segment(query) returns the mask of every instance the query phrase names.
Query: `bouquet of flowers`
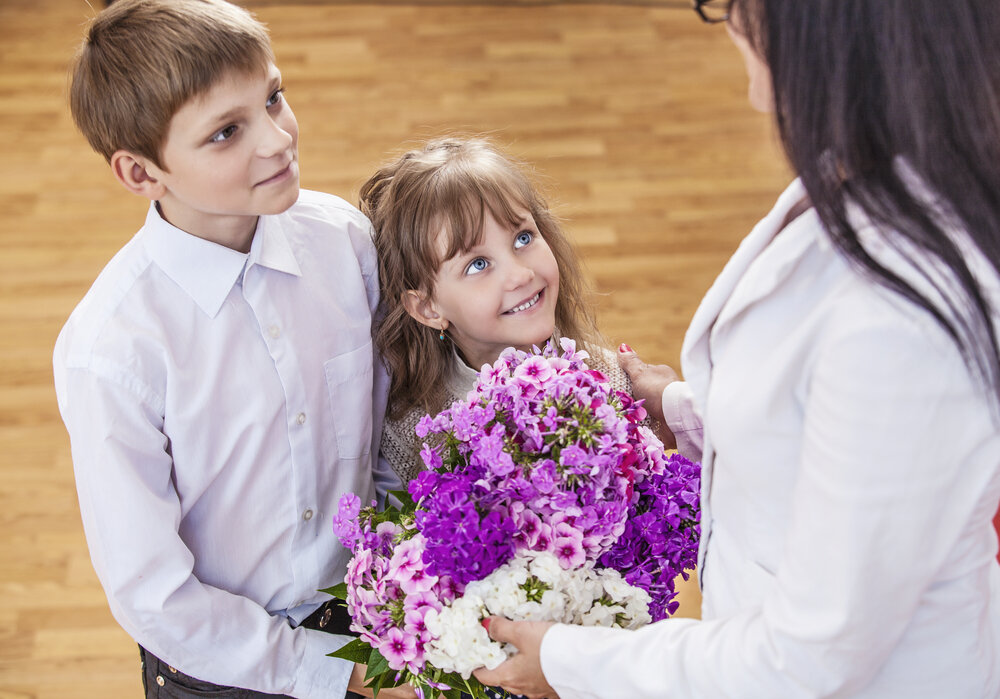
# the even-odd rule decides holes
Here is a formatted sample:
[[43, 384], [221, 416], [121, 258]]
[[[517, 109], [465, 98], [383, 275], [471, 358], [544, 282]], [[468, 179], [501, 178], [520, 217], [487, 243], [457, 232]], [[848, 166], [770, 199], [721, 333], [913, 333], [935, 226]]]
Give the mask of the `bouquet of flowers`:
[[454, 698], [463, 691], [480, 698], [484, 690], [470, 674], [477, 666], [496, 667], [513, 651], [491, 640], [479, 622], [493, 613], [511, 618], [636, 628], [676, 611], [674, 577], [694, 567], [698, 540], [699, 467], [677, 454], [666, 455], [660, 442], [643, 422], [646, 414], [640, 403], [612, 389], [603, 374], [589, 369], [572, 341], [562, 340], [560, 353], [551, 344], [532, 353], [509, 349], [490, 368], [485, 366], [468, 397], [418, 424], [417, 435], [426, 441], [421, 455], [427, 469], [411, 482], [407, 493], [393, 493], [398, 503], [380, 512], [349, 493], [342, 498], [333, 524], [340, 541], [354, 552], [344, 584], [326, 591], [346, 601], [358, 638], [332, 655], [367, 664], [374, 690], [409, 682], [421, 693], [432, 690]]

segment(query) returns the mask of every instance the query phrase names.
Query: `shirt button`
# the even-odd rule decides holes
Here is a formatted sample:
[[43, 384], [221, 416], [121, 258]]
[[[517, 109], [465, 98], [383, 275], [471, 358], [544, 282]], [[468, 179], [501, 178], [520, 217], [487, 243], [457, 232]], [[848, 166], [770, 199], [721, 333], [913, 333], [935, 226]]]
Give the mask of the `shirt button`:
[[296, 418], [296, 422], [300, 425], [303, 425], [306, 421], [306, 417], [305, 413], [299, 413]]
[[169, 671], [174, 674], [178, 673], [177, 672], [177, 671], [174, 667], [170, 666], [168, 666]]
[[314, 512], [310, 509], [306, 509], [302, 515], [304, 520], [308, 521], [312, 519]]
[[281, 334], [281, 329], [276, 325], [272, 325], [268, 328], [268, 332], [271, 337], [277, 339]]
[[156, 681], [159, 686], [162, 687], [165, 685], [165, 681], [162, 675], [158, 675], [156, 678]]

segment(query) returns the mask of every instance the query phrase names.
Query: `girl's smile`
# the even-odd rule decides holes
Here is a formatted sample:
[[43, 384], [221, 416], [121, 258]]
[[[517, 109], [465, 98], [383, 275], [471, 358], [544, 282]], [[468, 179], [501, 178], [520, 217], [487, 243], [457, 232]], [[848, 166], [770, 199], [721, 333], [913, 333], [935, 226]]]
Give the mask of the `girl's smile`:
[[528, 310], [535, 307], [545, 290], [543, 289], [522, 303], [509, 310], [504, 312], [504, 315], [510, 315]]

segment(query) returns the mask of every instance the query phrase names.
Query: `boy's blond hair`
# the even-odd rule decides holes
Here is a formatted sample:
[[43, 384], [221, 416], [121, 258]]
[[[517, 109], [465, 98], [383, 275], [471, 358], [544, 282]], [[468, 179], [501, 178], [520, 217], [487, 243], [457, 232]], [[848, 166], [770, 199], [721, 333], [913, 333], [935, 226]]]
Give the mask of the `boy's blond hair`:
[[118, 0], [95, 17], [78, 52], [71, 73], [70, 105], [74, 121], [94, 149], [108, 160], [119, 149], [145, 157], [164, 170], [160, 159], [171, 118], [185, 102], [199, 95], [235, 71], [244, 74], [264, 69], [274, 59], [267, 30], [248, 11], [222, 0]]

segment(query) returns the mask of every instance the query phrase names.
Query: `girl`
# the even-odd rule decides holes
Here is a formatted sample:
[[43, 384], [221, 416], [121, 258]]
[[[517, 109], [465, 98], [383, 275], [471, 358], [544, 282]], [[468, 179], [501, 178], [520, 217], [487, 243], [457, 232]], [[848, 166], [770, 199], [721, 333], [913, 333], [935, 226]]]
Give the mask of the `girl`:
[[519, 166], [483, 139], [443, 138], [412, 151], [377, 172], [362, 186], [360, 207], [374, 225], [381, 287], [380, 318], [374, 339], [392, 375], [387, 419], [380, 449], [405, 484], [424, 468], [418, 454], [422, 444], [413, 430], [423, 414], [435, 414], [469, 392], [482, 365], [493, 363], [505, 347], [528, 348], [545, 343], [557, 333], [574, 339], [590, 353], [589, 367], [602, 371], [618, 390], [631, 389], [613, 354], [600, 346], [587, 287], [572, 247], [557, 222]]

